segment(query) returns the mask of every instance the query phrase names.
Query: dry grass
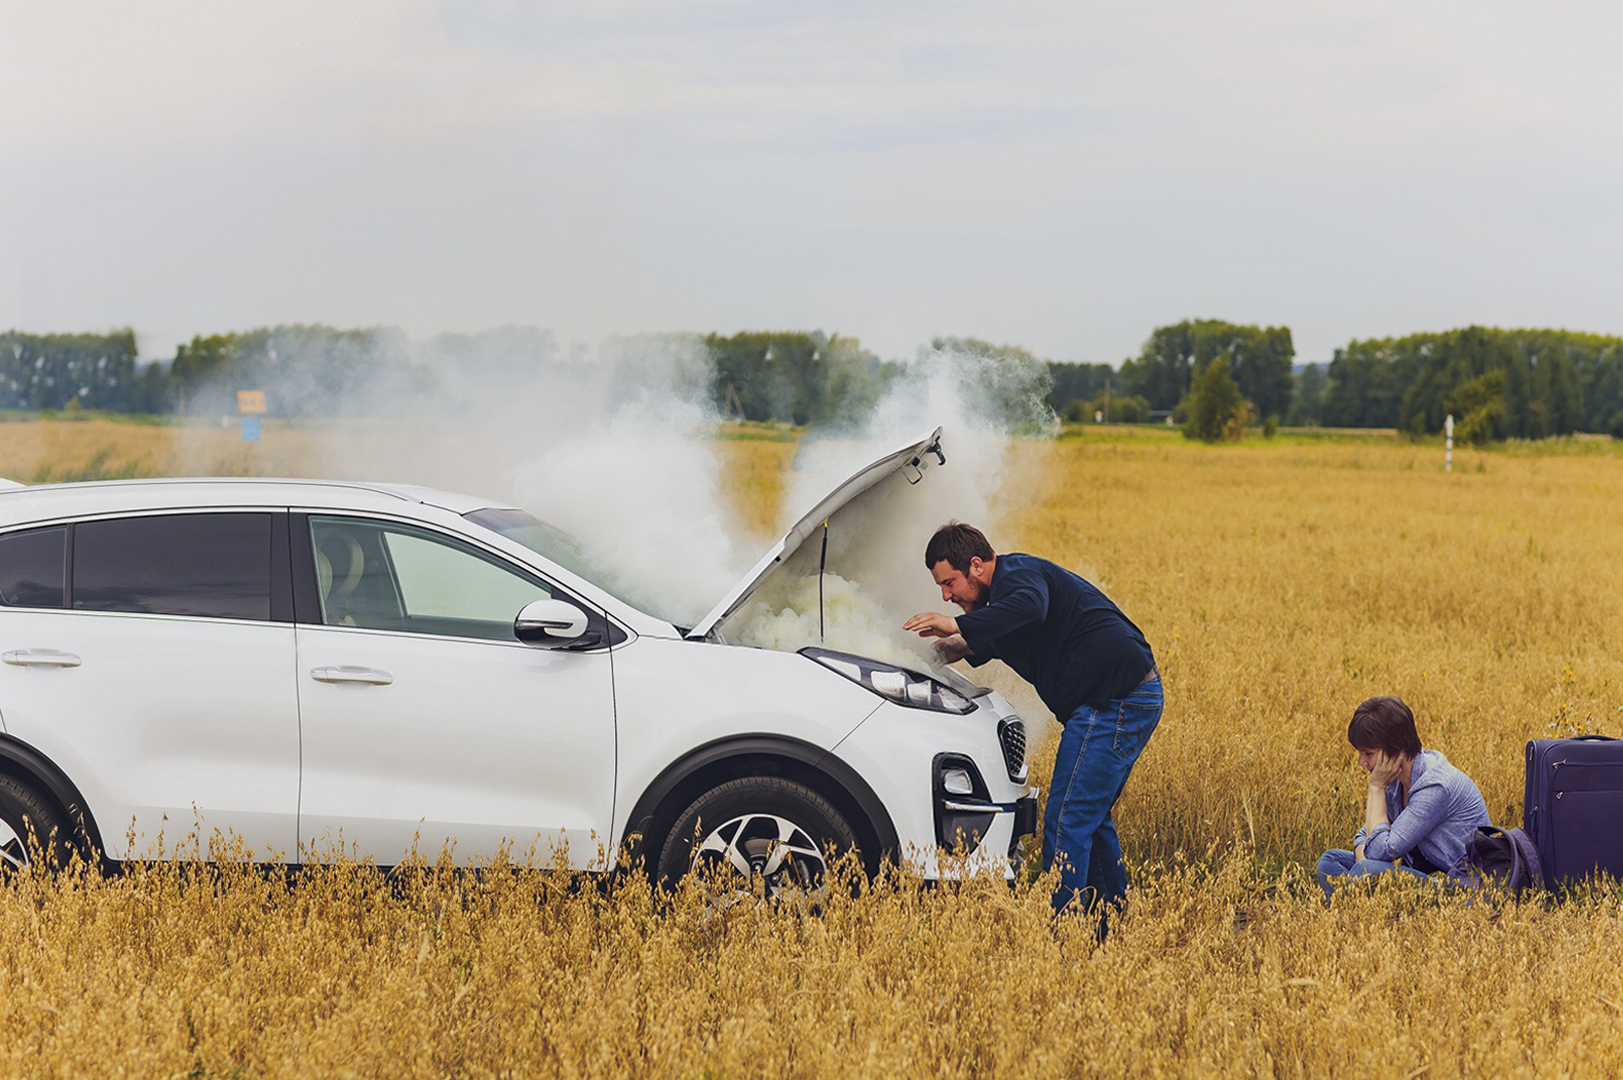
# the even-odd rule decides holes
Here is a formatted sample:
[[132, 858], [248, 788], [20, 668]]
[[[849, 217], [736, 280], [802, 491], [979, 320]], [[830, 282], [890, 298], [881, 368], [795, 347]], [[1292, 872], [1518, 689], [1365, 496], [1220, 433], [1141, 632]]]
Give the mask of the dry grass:
[[1399, 442], [1203, 448], [1168, 439], [1114, 443], [1084, 438], [1020, 449], [1046, 459], [1044, 481], [1013, 519], [1013, 544], [1073, 566], [1099, 582], [1143, 628], [1157, 653], [1168, 693], [1168, 711], [1122, 804], [1124, 844], [1155, 862], [1201, 851], [1209, 841], [1245, 838], [1269, 864], [1305, 861], [1327, 846], [1343, 846], [1360, 814], [1364, 775], [1352, 769], [1344, 732], [1354, 704], [1373, 694], [1397, 694], [1414, 708], [1423, 739], [1478, 781], [1496, 823], [1520, 823], [1523, 745], [1531, 738], [1591, 731], [1623, 733], [1623, 458], [1582, 453], [1461, 455], [1452, 474], [1443, 473], [1440, 451]]
[[[647, 1075], [652, 1076], [1608, 1076], [1623, 1073], [1623, 896], [1605, 890], [1558, 905], [1474, 903], [1406, 882], [1384, 882], [1324, 906], [1304, 866], [1321, 848], [1346, 842], [1363, 788], [1343, 739], [1350, 708], [1370, 693], [1396, 692], [1415, 706], [1423, 737], [1478, 780], [1496, 820], [1517, 819], [1525, 739], [1574, 729], [1623, 734], [1623, 510], [1623, 462], [1606, 446], [1467, 454], [1444, 476], [1438, 451], [1380, 438], [1207, 449], [1149, 435], [1101, 436], [1021, 445], [1015, 475], [1043, 478], [1013, 494], [1005, 544], [1056, 558], [1093, 576], [1139, 621], [1158, 651], [1169, 709], [1118, 810], [1136, 881], [1131, 908], [1101, 948], [1084, 919], [1050, 920], [1044, 881], [934, 888], [887, 878], [849, 898], [837, 891], [819, 914], [746, 902], [720, 907], [697, 885], [661, 901], [635, 876], [593, 885], [547, 869], [502, 867], [464, 876], [421, 864], [387, 879], [368, 866], [322, 866], [289, 879], [233, 865], [137, 865], [122, 876], [25, 876], [0, 889], [0, 992], [13, 1022], [0, 1071], [29, 1076]], [[767, 522], [784, 444], [730, 441], [732, 489]], [[0, 424], [0, 464], [25, 443]]]

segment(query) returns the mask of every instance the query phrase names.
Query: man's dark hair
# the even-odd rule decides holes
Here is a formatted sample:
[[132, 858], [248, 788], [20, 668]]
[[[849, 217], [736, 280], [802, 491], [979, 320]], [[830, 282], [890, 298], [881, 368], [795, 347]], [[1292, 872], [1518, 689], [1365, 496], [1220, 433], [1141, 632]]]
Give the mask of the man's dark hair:
[[983, 533], [973, 526], [955, 521], [951, 521], [936, 530], [928, 543], [925, 554], [925, 567], [932, 571], [938, 562], [945, 561], [955, 569], [966, 574], [969, 570], [971, 558], [978, 558], [988, 562], [995, 557], [995, 552]]
[[1417, 757], [1422, 749], [1411, 709], [1398, 698], [1390, 696], [1376, 696], [1365, 701], [1356, 708], [1348, 729], [1348, 740], [1354, 748], [1362, 750], [1380, 750], [1392, 755], [1400, 755], [1412, 758]]

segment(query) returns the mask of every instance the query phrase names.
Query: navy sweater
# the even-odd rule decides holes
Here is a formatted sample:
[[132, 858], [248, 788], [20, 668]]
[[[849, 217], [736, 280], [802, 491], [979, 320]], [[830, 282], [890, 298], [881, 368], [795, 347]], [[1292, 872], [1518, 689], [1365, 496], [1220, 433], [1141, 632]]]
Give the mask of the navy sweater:
[[1128, 695], [1155, 666], [1153, 653], [1141, 631], [1095, 586], [1053, 562], [1022, 553], [998, 554], [986, 607], [958, 616], [958, 627], [971, 651], [968, 661], [976, 667], [991, 659], [1000, 659], [1034, 686], [1046, 706], [1062, 722], [1083, 703], [1096, 707]]

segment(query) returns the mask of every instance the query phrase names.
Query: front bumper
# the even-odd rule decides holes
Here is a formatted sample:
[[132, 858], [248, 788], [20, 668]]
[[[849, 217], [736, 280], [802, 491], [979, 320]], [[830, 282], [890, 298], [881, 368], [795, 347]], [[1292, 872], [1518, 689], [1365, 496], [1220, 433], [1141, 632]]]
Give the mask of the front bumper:
[[[1011, 803], [1002, 804], [977, 802], [959, 799], [948, 799], [942, 803], [941, 814], [944, 819], [949, 815], [958, 815], [995, 820], [994, 815], [1007, 813], [1013, 816], [1008, 854], [1011, 859], [1017, 857], [1021, 839], [1035, 833], [1037, 825], [1037, 794], [1034, 792]], [[974, 843], [979, 844], [980, 833], [975, 833]]]
[[[981, 708], [962, 717], [884, 704], [834, 748], [834, 752], [868, 782], [891, 816], [898, 842], [897, 855], [904, 864], [928, 878], [961, 878], [986, 873], [1013, 878], [1018, 865], [1010, 859], [1037, 827], [1037, 797], [1026, 782], [1023, 740], [1013, 739], [1020, 718], [996, 693], [976, 699]], [[970, 777], [954, 777], [949, 792], [946, 772], [958, 768]]]
[[[963, 854], [977, 853], [993, 835], [1000, 835], [1006, 821], [1008, 829], [1007, 854], [1012, 860], [1017, 857], [1021, 839], [1034, 833], [1037, 826], [1037, 793], [1030, 789], [1014, 800], [999, 801], [990, 794], [986, 781], [970, 758], [962, 754], [942, 753], [933, 760], [933, 806], [936, 844], [942, 851]], [[959, 788], [967, 776], [971, 791], [950, 790], [949, 775], [957, 778]]]

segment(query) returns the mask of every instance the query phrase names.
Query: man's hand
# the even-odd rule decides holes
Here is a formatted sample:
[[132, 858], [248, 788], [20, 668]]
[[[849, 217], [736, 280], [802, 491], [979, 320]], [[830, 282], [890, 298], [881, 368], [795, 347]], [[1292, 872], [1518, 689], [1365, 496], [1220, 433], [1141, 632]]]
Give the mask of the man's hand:
[[938, 639], [934, 645], [935, 654], [938, 660], [946, 665], [963, 659], [970, 654], [970, 649], [964, 639], [959, 635], [954, 635]]
[[904, 624], [904, 631], [916, 631], [920, 637], [949, 638], [959, 633], [957, 619], [935, 612], [918, 613]]

